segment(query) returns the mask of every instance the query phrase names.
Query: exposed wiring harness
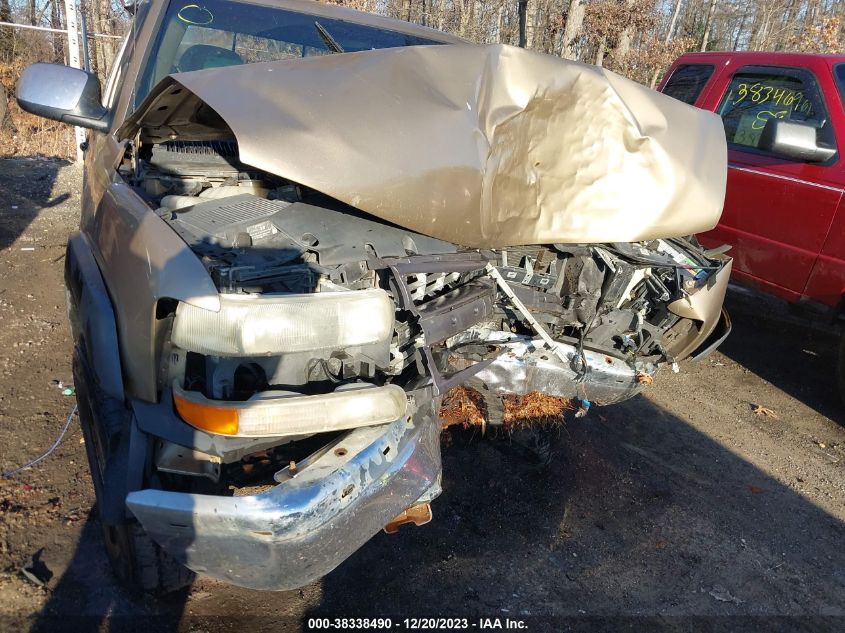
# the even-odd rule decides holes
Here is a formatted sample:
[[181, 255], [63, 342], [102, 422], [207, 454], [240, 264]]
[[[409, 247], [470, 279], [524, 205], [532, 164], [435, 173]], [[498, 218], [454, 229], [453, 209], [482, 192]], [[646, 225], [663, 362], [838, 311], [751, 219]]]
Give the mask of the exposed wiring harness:
[[40, 456], [33, 460], [21, 466], [11, 470], [5, 471], [1, 474], [5, 478], [11, 478], [23, 471], [31, 468], [45, 459], [54, 452], [57, 447], [61, 444], [71, 424], [73, 417], [77, 412], [78, 406], [74, 405], [68, 416], [65, 424], [54, 444], [45, 452]]

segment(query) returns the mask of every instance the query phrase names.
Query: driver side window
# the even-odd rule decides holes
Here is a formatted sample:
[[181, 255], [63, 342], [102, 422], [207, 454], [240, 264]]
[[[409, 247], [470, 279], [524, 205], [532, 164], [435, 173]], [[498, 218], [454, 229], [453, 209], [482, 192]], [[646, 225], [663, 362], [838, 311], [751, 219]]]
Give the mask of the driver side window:
[[722, 119], [728, 143], [743, 149], [747, 148], [757, 150], [762, 132], [769, 119], [781, 119], [811, 125], [817, 129], [819, 141], [831, 146], [835, 145], [833, 132], [825, 105], [814, 77], [807, 71], [795, 68], [745, 67], [734, 75], [717, 110]]

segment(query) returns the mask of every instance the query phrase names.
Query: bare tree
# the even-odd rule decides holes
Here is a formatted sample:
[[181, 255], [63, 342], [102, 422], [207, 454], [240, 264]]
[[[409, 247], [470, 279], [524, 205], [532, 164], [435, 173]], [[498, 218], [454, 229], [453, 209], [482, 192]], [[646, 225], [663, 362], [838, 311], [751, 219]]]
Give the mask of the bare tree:
[[[7, 64], [11, 62], [14, 52], [14, 30], [7, 28], [0, 28], [0, 62]], [[0, 0], [0, 21], [8, 22], [12, 22], [12, 14], [9, 0]], [[5, 108], [5, 99], [2, 104]]]
[[702, 38], [701, 51], [706, 51], [709, 42], [711, 29], [712, 28], [713, 18], [716, 6], [717, 0], [710, 0], [705, 25], [704, 33]]
[[562, 56], [569, 59], [578, 59], [578, 40], [582, 35], [583, 24], [585, 16], [586, 0], [569, 0], [566, 23], [563, 32], [561, 52]]

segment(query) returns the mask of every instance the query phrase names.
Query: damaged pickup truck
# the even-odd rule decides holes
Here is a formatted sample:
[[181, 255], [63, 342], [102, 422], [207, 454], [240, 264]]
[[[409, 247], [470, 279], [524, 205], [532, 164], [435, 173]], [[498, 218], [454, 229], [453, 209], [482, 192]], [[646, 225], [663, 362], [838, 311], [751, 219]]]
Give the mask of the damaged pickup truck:
[[27, 68], [18, 85], [19, 105], [31, 112], [88, 128], [81, 227], [67, 245], [66, 274], [79, 408], [107, 550], [117, 575], [149, 591], [167, 591], [189, 582], [193, 571], [251, 588], [274, 590], [297, 588], [331, 571], [379, 530], [405, 521], [426, 522], [441, 482], [439, 405], [445, 391], [472, 380], [493, 396], [538, 392], [604, 405], [634, 396], [659, 368], [714, 349], [731, 328], [721, 307], [732, 261], [700, 247], [692, 235], [718, 223], [726, 178], [726, 140], [718, 118], [603, 70], [503, 45], [477, 46], [430, 29], [328, 5], [292, 0], [186, 2], [155, 0], [135, 5], [135, 19], [103, 95], [93, 74], [42, 63]]

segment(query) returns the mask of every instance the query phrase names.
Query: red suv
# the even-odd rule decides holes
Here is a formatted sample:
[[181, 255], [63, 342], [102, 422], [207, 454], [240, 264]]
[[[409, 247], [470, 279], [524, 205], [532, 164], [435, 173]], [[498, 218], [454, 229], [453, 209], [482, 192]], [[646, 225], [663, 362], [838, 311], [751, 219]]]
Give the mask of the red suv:
[[[718, 227], [698, 237], [705, 246], [714, 247], [726, 243], [733, 245], [733, 275], [741, 282], [796, 304], [800, 303], [827, 311], [835, 320], [845, 317], [845, 157], [845, 56], [755, 52], [686, 53], [674, 62], [658, 89], [672, 97], [721, 115], [729, 147], [729, 173], [724, 211]], [[845, 333], [839, 352], [838, 379], [840, 390], [845, 399]]]

